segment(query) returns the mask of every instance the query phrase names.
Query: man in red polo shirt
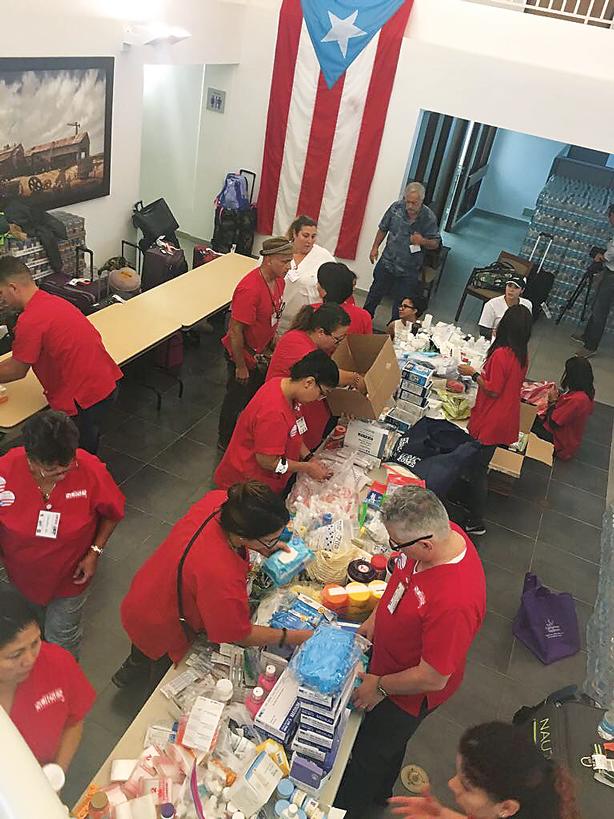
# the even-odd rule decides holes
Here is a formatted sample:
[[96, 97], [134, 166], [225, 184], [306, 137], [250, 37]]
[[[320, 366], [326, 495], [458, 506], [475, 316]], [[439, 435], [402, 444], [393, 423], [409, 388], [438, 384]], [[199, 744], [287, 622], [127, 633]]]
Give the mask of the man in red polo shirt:
[[264, 382], [268, 358], [272, 350], [279, 320], [283, 310], [284, 278], [289, 269], [293, 256], [293, 244], [285, 237], [274, 237], [264, 241], [261, 252], [262, 258], [261, 265], [250, 272], [239, 282], [233, 294], [228, 332], [222, 340], [226, 353], [228, 372], [226, 392], [221, 408], [218, 429], [218, 446], [222, 451], [227, 448], [239, 415]]
[[82, 313], [67, 301], [38, 289], [27, 266], [17, 258], [5, 255], [0, 261], [0, 297], [7, 306], [21, 311], [15, 329], [11, 356], [0, 363], [0, 384], [23, 379], [31, 367], [41, 383], [48, 402], [52, 409], [74, 416], [80, 432], [80, 447], [94, 454], [97, 450], [102, 416], [113, 395], [122, 372], [105, 349], [98, 331]]
[[451, 523], [441, 502], [430, 490], [412, 486], [400, 489], [389, 498], [382, 509], [382, 517], [388, 531], [391, 546], [399, 555], [386, 591], [376, 609], [358, 631], [373, 641], [373, 652], [369, 668], [354, 696], [355, 705], [366, 711], [335, 805], [346, 810], [353, 819], [359, 819], [376, 804], [386, 805], [402, 764], [407, 743], [425, 716], [444, 702], [456, 691], [462, 682], [467, 653], [485, 615], [486, 597], [483, 567], [474, 545], [459, 527]]

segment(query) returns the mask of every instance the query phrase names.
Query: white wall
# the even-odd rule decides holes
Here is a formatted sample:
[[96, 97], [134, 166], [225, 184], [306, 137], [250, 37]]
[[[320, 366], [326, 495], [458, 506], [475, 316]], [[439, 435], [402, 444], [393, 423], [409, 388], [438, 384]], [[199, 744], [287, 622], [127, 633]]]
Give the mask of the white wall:
[[[4, 4], [2, 11], [3, 36], [2, 57], [49, 56], [115, 56], [112, 145], [111, 196], [69, 206], [66, 208], [85, 217], [88, 243], [95, 252], [98, 263], [119, 252], [119, 240], [131, 234], [130, 216], [132, 204], [139, 199], [142, 113], [143, 109], [143, 64], [150, 62], [185, 64], [235, 62], [239, 59], [244, 5], [220, 0], [59, 0], [48, 4], [37, 0], [23, 0], [18, 4]], [[191, 38], [172, 47], [143, 47], [122, 51], [122, 37], [125, 20], [161, 20], [182, 26], [192, 32]]]
[[183, 231], [193, 232], [193, 206], [196, 183], [196, 170], [199, 145], [202, 94], [205, 70], [203, 66], [145, 65], [144, 70], [144, 89], [140, 184], [139, 198], [147, 203], [163, 195]]
[[523, 208], [532, 208], [548, 177], [553, 159], [567, 146], [563, 143], [526, 134], [500, 129], [496, 135], [488, 165], [488, 169], [481, 186], [476, 205], [481, 210], [517, 219], [528, 219], [523, 214]]

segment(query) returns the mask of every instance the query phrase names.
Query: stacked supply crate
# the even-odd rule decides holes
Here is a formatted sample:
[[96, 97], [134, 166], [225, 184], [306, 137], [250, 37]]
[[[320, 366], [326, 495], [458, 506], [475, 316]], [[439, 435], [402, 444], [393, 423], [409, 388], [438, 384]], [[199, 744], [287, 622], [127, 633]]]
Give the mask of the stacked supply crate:
[[[18, 257], [28, 266], [35, 280], [40, 280], [54, 272], [44, 247], [36, 237], [28, 238], [22, 242], [10, 235], [0, 249], [0, 255], [10, 255]], [[66, 239], [58, 239], [58, 247], [62, 264], [62, 272], [68, 275], [77, 275], [76, 268], [76, 248], [81, 245], [85, 245], [85, 221], [82, 217], [63, 211], [53, 212], [53, 216], [63, 223], [66, 231]], [[83, 273], [84, 267], [83, 257], [80, 256], [80, 273]]]
[[[605, 247], [611, 237], [612, 229], [608, 222], [607, 209], [614, 196], [611, 188], [560, 175], [552, 175], [538, 197], [533, 217], [520, 254], [528, 259], [539, 232], [544, 232], [553, 235], [554, 239], [548, 256], [546, 268], [556, 272], [556, 278], [547, 301], [554, 318], [558, 316], [577, 286], [591, 261], [589, 253], [592, 247]], [[584, 300], [584, 291], [565, 317], [579, 324]], [[607, 330], [614, 331], [614, 313], [607, 324]]]

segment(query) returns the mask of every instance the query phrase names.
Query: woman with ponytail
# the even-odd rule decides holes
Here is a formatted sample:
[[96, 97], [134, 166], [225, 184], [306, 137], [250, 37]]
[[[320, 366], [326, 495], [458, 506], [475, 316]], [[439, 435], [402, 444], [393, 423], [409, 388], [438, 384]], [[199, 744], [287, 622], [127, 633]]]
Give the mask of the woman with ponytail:
[[[317, 306], [306, 305], [297, 314], [290, 330], [280, 338], [275, 348], [268, 370], [266, 380], [278, 377], [288, 377], [292, 366], [310, 352], [321, 350], [331, 356], [346, 336], [351, 321], [345, 309], [332, 302]], [[309, 449], [314, 450], [321, 442], [326, 428], [331, 418], [331, 414], [325, 401], [317, 401], [303, 406], [303, 415], [308, 428], [303, 434], [303, 441]], [[339, 385], [365, 390], [364, 380], [359, 373], [339, 369]]]
[[204, 634], [212, 642], [237, 643], [244, 646], [298, 645], [311, 635], [311, 631], [277, 629], [251, 624], [247, 587], [250, 564], [249, 553], [254, 550], [266, 558], [278, 550], [288, 550], [279, 538], [290, 517], [283, 499], [263, 483], [249, 481], [231, 486], [227, 491], [214, 490], [207, 493], [177, 522], [166, 538], [136, 573], [129, 590], [121, 605], [122, 623], [132, 643], [131, 653], [111, 678], [116, 686], [124, 687], [148, 677], [153, 662], [163, 658], [167, 665], [180, 661], [198, 634]]
[[456, 763], [456, 775], [447, 783], [461, 812], [444, 807], [427, 791], [420, 797], [393, 797], [390, 801], [393, 814], [411, 819], [508, 819], [513, 816], [519, 819], [580, 819], [571, 777], [566, 769], [545, 758], [522, 728], [499, 722], [492, 722], [473, 727], [465, 731], [460, 741]]

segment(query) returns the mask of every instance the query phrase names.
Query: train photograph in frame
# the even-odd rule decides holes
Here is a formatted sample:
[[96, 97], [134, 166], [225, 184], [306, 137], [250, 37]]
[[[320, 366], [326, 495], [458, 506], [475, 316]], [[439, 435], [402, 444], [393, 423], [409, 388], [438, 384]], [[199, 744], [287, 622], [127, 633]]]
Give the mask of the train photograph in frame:
[[30, 205], [48, 210], [108, 195], [110, 190], [111, 135], [114, 57], [78, 58], [0, 58], [0, 201], [17, 198]]

